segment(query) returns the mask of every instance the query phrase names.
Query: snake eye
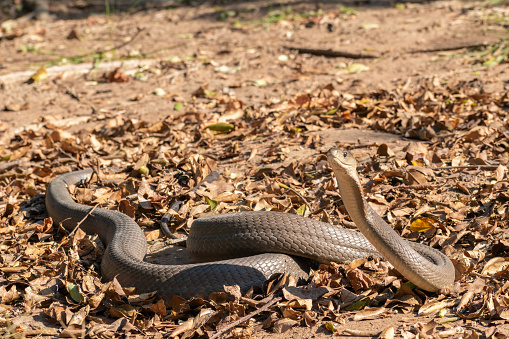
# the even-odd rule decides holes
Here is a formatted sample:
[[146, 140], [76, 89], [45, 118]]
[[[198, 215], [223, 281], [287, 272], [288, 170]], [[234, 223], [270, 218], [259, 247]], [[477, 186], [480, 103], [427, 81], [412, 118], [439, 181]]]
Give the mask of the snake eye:
[[343, 154], [345, 158], [347, 157], [347, 153], [345, 150]]

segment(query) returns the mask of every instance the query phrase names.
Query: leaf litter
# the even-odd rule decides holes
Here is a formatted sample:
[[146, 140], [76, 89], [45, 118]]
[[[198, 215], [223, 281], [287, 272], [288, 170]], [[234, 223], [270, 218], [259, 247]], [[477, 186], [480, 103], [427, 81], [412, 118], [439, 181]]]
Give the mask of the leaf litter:
[[[509, 320], [508, 248], [506, 237], [508, 215], [507, 144], [507, 121], [508, 95], [479, 95], [466, 84], [444, 87], [425, 82], [416, 91], [399, 94], [382, 91], [353, 95], [337, 92], [332, 84], [258, 110], [245, 110], [224, 124], [220, 118], [234, 107], [244, 107], [227, 94], [194, 103], [178, 114], [151, 124], [104, 112], [92, 130], [73, 133], [48, 121], [36, 129], [18, 132], [2, 148], [1, 222], [1, 306], [4, 324], [22, 313], [42, 310], [50, 320], [60, 325], [61, 336], [169, 335], [173, 337], [212, 337], [216, 334], [245, 338], [261, 328], [281, 333], [295, 326], [322, 324], [329, 331], [344, 331], [341, 326], [352, 314], [354, 322], [399, 313], [426, 317], [415, 325], [406, 323], [398, 328], [386, 329], [384, 333], [398, 332], [407, 337], [439, 336], [462, 333], [470, 338], [494, 335], [493, 328]], [[185, 300], [176, 296], [168, 306], [153, 293], [138, 295], [130, 286], [121, 286], [116, 280], [102, 283], [98, 272], [103, 248], [98, 238], [79, 231], [69, 234], [45, 215], [43, 196], [46, 186], [56, 175], [80, 168], [97, 168], [100, 180], [85, 187], [68, 187], [76, 201], [119, 210], [134, 218], [146, 233], [148, 243], [167, 243], [157, 224], [166, 212], [174, 216], [170, 229], [179, 238], [185, 238], [192, 220], [206, 215], [247, 210], [268, 210], [295, 213], [338, 224], [351, 225], [325, 159], [326, 146], [314, 132], [326, 129], [353, 126], [381, 130], [429, 142], [421, 144], [409, 141], [403, 149], [394, 151], [387, 144], [375, 145], [338, 144], [361, 155], [360, 172], [369, 201], [391, 222], [404, 238], [439, 248], [453, 260], [458, 280], [453, 290], [436, 294], [423, 292], [405, 280], [383, 259], [359, 259], [351, 263], [323, 265], [313, 272], [306, 287], [296, 287], [293, 278], [283, 275], [243, 295], [233, 286], [202, 299]], [[310, 155], [292, 159], [290, 147], [312, 149]], [[6, 328], [5, 333], [30, 333], [21, 325]], [[201, 183], [214, 170], [221, 174], [217, 180]], [[108, 174], [107, 166], [124, 168], [122, 174]], [[25, 166], [7, 166], [21, 160]], [[268, 304], [262, 312], [249, 315]], [[246, 318], [231, 328], [227, 325]]]

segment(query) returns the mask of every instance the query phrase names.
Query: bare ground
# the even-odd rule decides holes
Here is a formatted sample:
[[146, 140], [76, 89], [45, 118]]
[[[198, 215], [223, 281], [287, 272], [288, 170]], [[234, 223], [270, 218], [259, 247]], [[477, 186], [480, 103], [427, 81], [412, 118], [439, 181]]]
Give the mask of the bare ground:
[[[64, 118], [92, 113], [91, 105], [98, 110], [120, 112], [153, 121], [174, 113], [174, 101], [187, 102], [201, 85], [206, 84], [209, 90], [232, 94], [249, 106], [259, 106], [266, 100], [280, 100], [327, 83], [334, 84], [338, 90], [353, 93], [377, 89], [391, 90], [401, 83], [411, 88], [424, 79], [437, 77], [437, 81], [456, 82], [460, 81], [477, 82], [479, 92], [496, 92], [508, 87], [509, 72], [506, 64], [491, 68], [473, 65], [469, 62], [468, 51], [459, 47], [496, 42], [507, 34], [503, 25], [496, 26], [489, 22], [482, 3], [441, 1], [424, 4], [407, 3], [404, 9], [381, 7], [361, 7], [356, 15], [340, 12], [336, 3], [305, 3], [288, 1], [281, 4], [282, 8], [293, 13], [309, 13], [318, 9], [323, 13], [312, 20], [283, 20], [255, 25], [249, 23], [266, 19], [269, 11], [280, 9], [278, 4], [267, 5], [263, 2], [242, 2], [224, 5], [224, 10], [239, 13], [225, 22], [216, 20], [222, 13], [208, 3], [195, 7], [180, 6], [169, 10], [147, 10], [132, 14], [120, 12], [110, 16], [90, 13], [85, 19], [64, 19], [47, 22], [32, 22], [13, 29], [11, 34], [21, 36], [11, 39], [3, 38], [0, 53], [0, 81], [3, 85], [0, 104], [23, 108], [14, 112], [0, 112], [0, 120], [8, 126], [18, 126], [37, 121], [44, 115], [57, 115]], [[67, 71], [56, 70], [57, 80], [34, 85], [25, 83], [40, 66], [75, 59], [92, 61], [95, 54], [102, 52], [105, 58], [137, 58], [126, 63], [123, 72], [139, 72], [141, 81], [113, 84], [102, 81], [104, 61], [96, 62], [95, 67], [76, 64], [66, 66]], [[379, 58], [357, 60], [300, 54], [285, 47], [336, 50], [359, 54], [372, 54]], [[369, 71], [356, 74], [342, 74], [338, 65], [354, 61], [369, 66]], [[155, 88], [162, 88], [167, 95], [154, 95]], [[219, 66], [236, 73], [230, 74], [218, 72]], [[73, 30], [81, 39], [67, 39]], [[258, 81], [265, 81], [267, 86], [253, 86]], [[461, 48], [453, 51], [439, 51], [454, 47]], [[30, 46], [34, 52], [21, 52]], [[78, 96], [79, 101], [69, 93], [69, 89]], [[132, 64], [149, 69], [142, 71]], [[289, 58], [279, 61], [281, 55]], [[66, 10], [61, 3], [57, 8]], [[242, 24], [233, 25], [236, 20]]]

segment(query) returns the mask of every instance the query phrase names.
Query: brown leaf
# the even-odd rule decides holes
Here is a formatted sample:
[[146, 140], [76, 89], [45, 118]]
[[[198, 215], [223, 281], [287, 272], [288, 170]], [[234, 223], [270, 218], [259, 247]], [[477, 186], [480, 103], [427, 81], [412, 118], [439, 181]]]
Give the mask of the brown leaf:
[[135, 207], [127, 200], [124, 199], [120, 201], [118, 206], [119, 212], [123, 213], [134, 219], [135, 217]]
[[382, 307], [378, 307], [380, 308], [366, 308], [357, 312], [356, 313], [354, 317], [354, 321], [358, 321], [366, 319], [372, 319], [377, 318], [382, 314], [386, 313], [389, 309]]
[[5, 303], [4, 304], [15, 302], [13, 301], [20, 299], [21, 297], [20, 293], [17, 290], [16, 285], [12, 285], [10, 289], [1, 294], [1, 303]]
[[452, 307], [456, 304], [454, 300], [435, 300], [433, 301], [427, 302], [419, 309], [418, 314], [421, 315], [426, 315], [435, 313], [445, 308]]
[[378, 155], [387, 157], [391, 157], [395, 156], [395, 154], [393, 150], [386, 144], [384, 144], [386, 143], [382, 144], [378, 147], [377, 152]]
[[282, 311], [283, 317], [287, 319], [298, 320], [301, 318], [302, 314], [302, 312], [295, 310], [291, 308], [286, 308], [285, 306]]
[[70, 321], [69, 320], [69, 325], [73, 325], [80, 326], [84, 324], [85, 320], [85, 319], [88, 315], [90, 311], [90, 307], [89, 305], [85, 305], [87, 306], [83, 307], [73, 314], [73, 315]]
[[102, 291], [100, 291], [90, 297], [89, 296], [88, 302], [91, 308], [94, 309], [96, 308], [100, 305], [103, 300], [105, 296], [105, 293]]
[[85, 327], [81, 325], [77, 325], [71, 324], [65, 327], [60, 334], [60, 337], [69, 338], [74, 338], [85, 337], [86, 333]]
[[352, 270], [348, 271], [346, 275], [349, 282], [352, 286], [356, 292], [362, 291], [366, 290], [375, 284], [375, 281], [370, 277], [362, 271], [356, 268]]
[[66, 315], [65, 308], [64, 306], [57, 302], [55, 302], [51, 304], [49, 308], [45, 309], [44, 308], [44, 313], [49, 317], [54, 320], [60, 323], [65, 323], [66, 319]]
[[126, 304], [118, 306], [112, 307], [107, 311], [109, 311], [109, 315], [115, 318], [122, 318], [126, 317], [130, 318], [134, 316], [136, 313], [136, 311], [133, 306]]
[[295, 286], [296, 284], [295, 279], [291, 276], [286, 273], [276, 273], [271, 276], [268, 280], [264, 282], [262, 287], [265, 292], [266, 295], [270, 295], [273, 294], [282, 288], [286, 286]]
[[501, 164], [500, 163], [496, 170], [496, 181], [498, 182], [503, 180], [505, 176], [505, 173], [507, 173], [508, 169], [507, 167]]
[[420, 338], [426, 339], [430, 338], [429, 339], [433, 338], [433, 335], [438, 324], [434, 321], [436, 320], [431, 320], [431, 321], [425, 324], [419, 323], [416, 324]]
[[474, 282], [469, 284], [467, 292], [463, 294], [462, 298], [457, 306], [457, 312], [461, 312], [467, 305], [473, 297], [482, 291], [485, 285], [484, 281], [480, 278], [476, 278]]
[[258, 151], [258, 149], [257, 148], [253, 148], [251, 151], [249, 156], [247, 160], [246, 161], [248, 162], [252, 160], [256, 155]]
[[395, 334], [395, 328], [391, 326], [390, 326], [386, 328], [380, 334], [378, 338], [381, 339], [393, 339]]
[[280, 319], [276, 321], [275, 321], [273, 329], [274, 333], [283, 333], [289, 330], [294, 326], [298, 324], [298, 322], [294, 320], [284, 318], [286, 319]]
[[53, 174], [52, 170], [50, 168], [44, 167], [37, 167], [33, 170], [33, 174], [39, 177], [44, 178], [49, 176]]
[[500, 272], [508, 267], [509, 267], [509, 261], [504, 258], [500, 257], [497, 257], [490, 259], [485, 265], [481, 273], [481, 274], [486, 275], [493, 275], [496, 273]]
[[99, 338], [97, 337], [106, 338], [111, 338], [122, 333], [127, 333], [131, 331], [138, 331], [134, 325], [130, 324], [128, 319], [122, 317], [110, 324], [97, 324], [93, 326], [87, 330], [87, 335], [93, 338]]
[[90, 204], [93, 200], [94, 191], [93, 189], [85, 188], [78, 188], [78, 186], [75, 190], [75, 197], [78, 203], [88, 205], [86, 204]]
[[161, 299], [156, 303], [152, 305], [150, 309], [155, 313], [162, 317], [165, 317], [167, 313], [165, 304], [163, 300]]
[[405, 182], [408, 185], [423, 185], [428, 183], [428, 179], [427, 179], [425, 174], [424, 174], [420, 171], [412, 169], [408, 169], [406, 173]]
[[360, 259], [355, 259], [349, 264], [345, 267], [345, 270], [349, 271], [362, 266], [369, 261], [367, 260], [369, 259], [362, 258], [358, 258]]
[[483, 126], [476, 126], [473, 128], [465, 135], [464, 140], [468, 142], [478, 141], [481, 140], [493, 132], [489, 127]]
[[240, 299], [242, 296], [241, 290], [239, 285], [234, 285], [232, 286], [223, 286], [224, 290], [228, 295], [233, 296], [236, 301], [240, 300]]
[[40, 233], [49, 233], [50, 231], [53, 227], [53, 222], [51, 217], [49, 217], [44, 219], [44, 224], [42, 225], [37, 225], [35, 229], [35, 232]]
[[273, 326], [278, 319], [278, 314], [274, 312], [273, 312], [269, 314], [269, 315], [263, 322], [262, 327], [265, 329], [267, 329]]
[[185, 299], [179, 296], [175, 295], [174, 295], [172, 299], [172, 309], [177, 313], [182, 313], [190, 309], [189, 305]]
[[72, 141], [76, 140], [76, 137], [70, 133], [69, 132], [58, 129], [56, 129], [51, 132], [51, 137], [53, 141], [58, 142], [68, 141]]
[[112, 83], [117, 82], [128, 82], [130, 79], [130, 77], [126, 74], [122, 72], [121, 72], [120, 68], [116, 68], [115, 70], [107, 74], [106, 77], [107, 81]]
[[70, 34], [68, 34], [66, 39], [71, 40], [81, 40], [81, 38], [77, 32], [75, 28], [74, 28], [68, 33]]
[[324, 286], [312, 288], [306, 288], [298, 287], [288, 286], [282, 289], [283, 293], [286, 300], [290, 301], [296, 299], [308, 299], [316, 301], [322, 296], [332, 290], [329, 288]]
[[307, 327], [312, 327], [316, 325], [317, 321], [318, 321], [316, 312], [312, 311], [305, 311], [303, 314], [304, 320]]
[[174, 338], [183, 333], [191, 331], [194, 328], [193, 325], [194, 322], [192, 318], [189, 318], [188, 320], [181, 324], [176, 328], [173, 331], [170, 336], [172, 338]]

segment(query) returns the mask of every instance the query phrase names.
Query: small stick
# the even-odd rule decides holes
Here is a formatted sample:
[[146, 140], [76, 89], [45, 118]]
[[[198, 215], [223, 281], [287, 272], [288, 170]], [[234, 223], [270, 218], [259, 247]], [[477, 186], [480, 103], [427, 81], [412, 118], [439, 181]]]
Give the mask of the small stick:
[[485, 43], [481, 43], [479, 44], [467, 44], [454, 46], [444, 47], [440, 47], [428, 49], [414, 50], [409, 52], [410, 54], [421, 53], [432, 53], [437, 52], [452, 51], [467, 48], [473, 48], [486, 47], [490, 45]]
[[422, 184], [420, 185], [410, 185], [404, 186], [406, 185], [395, 186], [389, 189], [408, 190], [430, 190], [435, 188], [435, 186], [434, 185], [426, 184]]
[[137, 30], [134, 35], [127, 40], [118, 45], [112, 47], [100, 52], [105, 53], [114, 50], [119, 49], [133, 42], [139, 35], [139, 34], [145, 30], [145, 28], [143, 28], [137, 27]]
[[269, 307], [278, 302], [283, 298], [279, 297], [278, 297], [273, 299], [263, 306], [247, 315], [227, 325], [223, 328], [222, 329], [217, 331], [210, 339], [215, 339], [219, 338], [225, 333], [234, 327], [260, 313], [268, 309]]
[[357, 225], [353, 222], [345, 220], [344, 220], [340, 223], [350, 228], [357, 228]]
[[500, 278], [493, 275], [484, 275], [480, 273], [475, 272], [471, 272], [471, 274], [473, 274], [481, 278], [492, 280], [502, 281], [506, 281], [506, 279], [504, 278]]
[[507, 233], [509, 232], [509, 228], [505, 230], [499, 237], [499, 239], [500, 239], [504, 238]]
[[462, 166], [453, 166], [433, 167], [429, 167], [433, 170], [437, 171], [441, 170], [456, 169], [476, 169], [491, 170], [495, 170], [497, 169], [499, 165], [464, 165]]
[[19, 160], [15, 160], [8, 162], [0, 164], [0, 172], [3, 172], [9, 170], [14, 167], [19, 167], [25, 165], [27, 162], [23, 159], [17, 159]]
[[102, 179], [100, 175], [100, 167], [99, 160], [97, 160], [96, 165], [90, 164], [90, 166], [93, 172], [90, 176], [88, 180], [87, 185], [88, 185], [92, 182], [93, 178], [94, 173], [95, 174], [97, 178], [97, 182], [101, 185], [103, 184], [102, 181]]
[[14, 334], [7, 335], [7, 337], [13, 336], [15, 338], [19, 336], [42, 336], [40, 335], [49, 336], [57, 336], [58, 334], [58, 329], [52, 328], [45, 328], [41, 329], [33, 330], [28, 330]]
[[186, 75], [193, 72], [198, 70], [201, 66], [196, 66], [191, 68], [179, 71], [176, 71], [164, 77], [170, 80], [170, 83], [173, 83], [174, 79], [175, 78], [180, 75]]
[[312, 213], [312, 209], [311, 206], [305, 198], [299, 193], [294, 189], [288, 186], [287, 189], [289, 190], [298, 196], [304, 203], [307, 207], [309, 209], [310, 213]]
[[76, 226], [68, 235], [69, 236], [75, 235], [74, 234], [83, 222], [87, 219], [90, 214], [91, 216], [93, 212], [97, 207], [99, 205], [95, 205], [87, 214], [83, 219], [78, 222]]
[[289, 46], [283, 46], [284, 48], [299, 51], [297, 52], [302, 53], [316, 55], [330, 57], [341, 57], [353, 59], [375, 59], [381, 56], [371, 54], [361, 53], [353, 53], [329, 49], [325, 50], [323, 49], [319, 49], [301, 48]]
[[55, 149], [56, 148], [62, 153], [67, 156], [66, 160], [72, 161], [78, 163], [80, 162], [78, 161], [71, 156], [71, 154], [70, 154], [64, 150], [58, 145], [55, 145]]
[[376, 143], [370, 143], [360, 144], [350, 145], [346, 147], [350, 150], [354, 149], [367, 148], [372, 147], [376, 147], [380, 146], [380, 144], [375, 142]]
[[75, 90], [69, 87], [64, 84], [60, 83], [53, 79], [53, 83], [62, 88], [67, 92], [65, 93], [71, 96], [71, 97], [79, 102], [83, 103], [87, 105], [91, 108], [92, 112], [92, 114], [94, 114], [98, 111], [96, 107], [92, 104], [86, 100], [82, 99], [75, 91]]
[[[71, 231], [69, 233], [67, 236], [67, 238], [69, 238], [75, 234], [77, 230], [78, 229], [79, 229], [81, 224], [86, 220], [88, 216], [92, 214], [95, 209], [96, 209], [97, 205], [95, 205], [87, 214], [83, 219], [78, 222], [75, 228]], [[58, 244], [57, 249], [61, 247], [62, 245], [62, 241]], [[65, 221], [71, 218], [67, 218], [63, 220], [62, 221], [60, 224]]]
[[370, 330], [364, 331], [360, 330], [348, 329], [344, 328], [346, 329], [342, 329], [342, 331], [347, 333], [351, 335], [365, 337], [370, 337], [377, 336], [384, 331], [376, 330]]

